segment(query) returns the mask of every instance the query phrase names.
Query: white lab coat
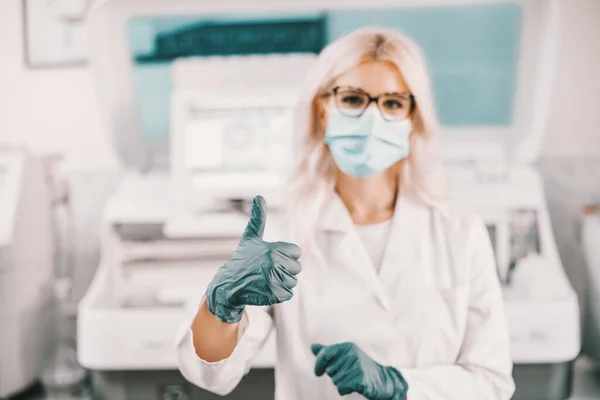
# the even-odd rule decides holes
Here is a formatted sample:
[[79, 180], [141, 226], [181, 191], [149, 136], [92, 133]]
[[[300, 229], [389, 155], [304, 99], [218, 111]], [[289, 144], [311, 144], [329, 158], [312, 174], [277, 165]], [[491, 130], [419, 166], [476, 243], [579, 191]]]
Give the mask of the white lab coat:
[[[394, 366], [402, 373], [409, 385], [408, 400], [508, 400], [514, 393], [508, 331], [492, 248], [485, 227], [480, 219], [443, 208], [431, 209], [403, 196], [399, 196], [384, 258], [378, 275], [359, 239], [350, 217], [337, 195], [326, 207], [319, 221], [317, 243], [324, 256], [321, 262], [311, 256], [309, 249], [303, 249], [303, 268], [292, 300], [270, 308], [253, 309], [236, 347], [229, 358], [215, 363], [205, 362], [195, 355], [190, 327], [192, 316], [183, 325], [177, 340], [179, 368], [185, 378], [200, 387], [221, 394], [230, 393], [249, 370], [251, 360], [257, 355], [274, 326], [277, 339], [277, 362], [275, 370], [276, 400], [325, 400], [341, 398], [329, 376], [315, 377], [314, 372], [315, 358], [310, 349], [312, 343], [330, 344], [352, 341], [379, 364]], [[289, 236], [272, 239], [289, 241]], [[363, 398], [355, 394], [343, 398]]]

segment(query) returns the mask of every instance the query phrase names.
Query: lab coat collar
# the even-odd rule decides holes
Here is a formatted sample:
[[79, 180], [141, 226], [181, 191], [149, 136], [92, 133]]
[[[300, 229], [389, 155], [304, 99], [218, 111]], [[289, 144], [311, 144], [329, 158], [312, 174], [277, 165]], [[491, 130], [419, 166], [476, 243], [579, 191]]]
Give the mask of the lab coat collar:
[[[318, 228], [323, 231], [347, 233], [352, 229], [354, 229], [354, 224], [345, 205], [337, 193], [333, 192], [329, 197], [322, 210], [318, 223]], [[394, 226], [396, 224], [399, 218], [405, 218], [400, 215], [404, 209], [410, 205], [411, 201], [409, 197], [399, 192], [396, 199], [394, 215], [393, 216]]]
[[318, 225], [321, 231], [334, 236], [350, 234], [350, 238], [353, 242], [345, 250], [344, 256], [349, 258], [346, 266], [359, 276], [361, 280], [371, 288], [375, 296], [386, 310], [390, 311], [390, 302], [385, 281], [398, 283], [406, 278], [406, 267], [414, 264], [413, 254], [408, 243], [408, 236], [411, 231], [411, 221], [412, 211], [417, 211], [411, 206], [412, 202], [408, 197], [398, 193], [390, 232], [384, 253], [379, 277], [363, 246], [359, 241], [353, 222], [346, 208], [338, 194], [333, 194], [324, 207]]
[[329, 232], [348, 233], [353, 227], [353, 222], [347, 210], [345, 205], [337, 193], [333, 192], [329, 197], [322, 210], [318, 224], [318, 228], [323, 231]]

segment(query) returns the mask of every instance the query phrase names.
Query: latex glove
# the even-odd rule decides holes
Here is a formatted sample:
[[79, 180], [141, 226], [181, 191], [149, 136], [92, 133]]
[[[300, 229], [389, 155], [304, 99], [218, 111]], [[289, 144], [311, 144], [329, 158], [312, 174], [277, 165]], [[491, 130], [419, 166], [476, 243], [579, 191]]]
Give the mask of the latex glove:
[[240, 322], [246, 305], [267, 306], [287, 301], [292, 298], [292, 290], [297, 284], [297, 274], [302, 270], [299, 260], [301, 253], [300, 248], [294, 244], [282, 242], [269, 243], [262, 240], [266, 222], [266, 203], [263, 197], [257, 196], [253, 201], [250, 219], [236, 250], [231, 258], [220, 268], [208, 287], [206, 293], [206, 300], [209, 311], [223, 322], [230, 323]]
[[316, 358], [315, 373], [319, 377], [325, 373], [330, 376], [340, 395], [346, 395], [352, 393], [358, 393], [371, 400], [404, 400], [408, 390], [408, 385], [399, 371], [392, 367], [381, 366], [370, 358], [353, 343], [341, 343], [329, 346], [324, 346], [320, 344], [312, 344], [311, 349]]

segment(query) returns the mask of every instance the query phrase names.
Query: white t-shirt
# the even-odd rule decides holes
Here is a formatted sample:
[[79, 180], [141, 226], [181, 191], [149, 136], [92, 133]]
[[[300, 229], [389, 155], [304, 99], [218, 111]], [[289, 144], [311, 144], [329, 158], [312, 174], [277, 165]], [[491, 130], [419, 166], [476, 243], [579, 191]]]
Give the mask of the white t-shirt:
[[392, 223], [392, 218], [379, 223], [367, 225], [355, 225], [359, 237], [372, 262], [376, 269], [377, 273], [379, 273], [382, 262]]

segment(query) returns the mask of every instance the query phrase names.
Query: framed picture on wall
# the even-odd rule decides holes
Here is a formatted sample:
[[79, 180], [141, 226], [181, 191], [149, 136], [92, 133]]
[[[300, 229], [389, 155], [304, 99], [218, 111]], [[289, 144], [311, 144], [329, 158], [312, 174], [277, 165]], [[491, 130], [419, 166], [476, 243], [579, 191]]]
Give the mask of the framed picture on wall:
[[82, 66], [88, 63], [88, 54], [85, 30], [85, 16], [93, 0], [22, 0], [23, 11], [24, 41], [24, 53], [26, 64], [32, 68], [45, 68]]

